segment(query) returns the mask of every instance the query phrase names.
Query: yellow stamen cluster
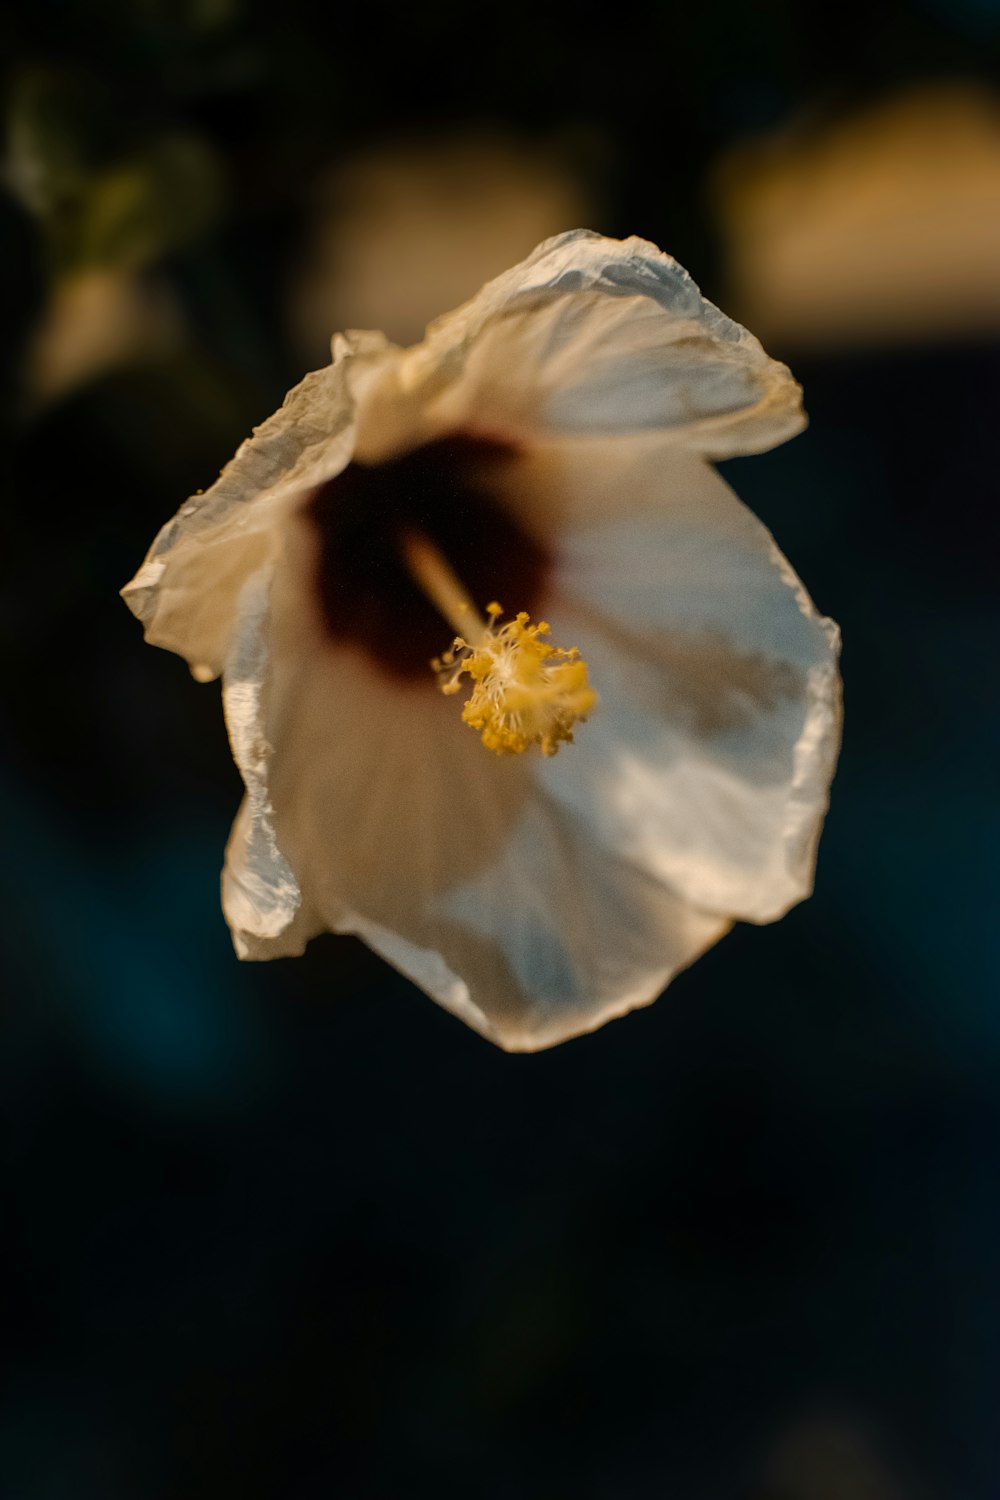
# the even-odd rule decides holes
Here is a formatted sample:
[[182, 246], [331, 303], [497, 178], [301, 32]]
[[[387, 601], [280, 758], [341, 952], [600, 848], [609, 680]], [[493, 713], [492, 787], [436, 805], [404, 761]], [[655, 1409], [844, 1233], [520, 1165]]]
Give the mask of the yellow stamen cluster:
[[483, 745], [499, 754], [521, 753], [536, 744], [547, 757], [556, 754], [561, 743], [572, 742], [574, 723], [585, 718], [598, 700], [589, 684], [586, 664], [575, 648], [561, 650], [546, 640], [550, 625], [543, 621], [533, 625], [524, 611], [505, 625], [497, 624], [502, 608], [494, 602], [487, 607], [489, 620], [476, 640], [469, 642], [459, 636], [443, 659], [433, 664], [440, 674], [443, 693], [458, 693], [465, 673], [472, 681], [472, 692], [463, 709], [462, 720], [480, 733]]
[[483, 745], [499, 754], [521, 753], [536, 744], [547, 757], [555, 754], [561, 744], [572, 741], [574, 723], [584, 719], [598, 701], [589, 685], [586, 664], [576, 649], [560, 649], [546, 640], [550, 625], [543, 621], [534, 626], [524, 611], [505, 625], [499, 625], [502, 608], [495, 602], [487, 605], [487, 620], [482, 619], [443, 554], [423, 535], [410, 531], [401, 535], [402, 554], [411, 575], [457, 633], [452, 649], [432, 663], [444, 694], [459, 693], [463, 676], [468, 675], [474, 686], [462, 714], [463, 721], [479, 732]]

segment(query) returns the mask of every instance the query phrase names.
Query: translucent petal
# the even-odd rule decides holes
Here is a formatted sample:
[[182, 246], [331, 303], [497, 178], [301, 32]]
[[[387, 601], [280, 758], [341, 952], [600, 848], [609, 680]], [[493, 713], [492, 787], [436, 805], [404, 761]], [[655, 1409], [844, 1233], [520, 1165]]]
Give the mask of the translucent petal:
[[[839, 744], [840, 706], [836, 626], [819, 615], [771, 537], [709, 465], [657, 441], [552, 446], [535, 464], [536, 515], [564, 495], [554, 596], [545, 605], [555, 639], [584, 653], [600, 704], [571, 747], [572, 775], [558, 759], [538, 772], [548, 794], [586, 820], [609, 850], [636, 863], [698, 907], [752, 920], [770, 921], [811, 890], [815, 852]], [[522, 506], [531, 509], [531, 461], [521, 467]]]
[[[260, 664], [266, 646], [265, 734], [250, 737], [248, 800], [263, 809], [268, 836], [257, 836], [263, 859], [246, 859], [252, 837], [241, 833], [230, 845], [230, 877], [245, 892], [247, 865], [269, 891], [282, 891], [287, 867], [322, 926], [357, 933], [439, 1001], [500, 1045], [516, 1051], [548, 1046], [655, 998], [669, 978], [727, 930], [728, 920], [689, 907], [642, 872], [607, 854], [577, 819], [537, 795], [535, 758], [493, 758], [460, 720], [456, 703], [439, 695], [431, 680], [407, 687], [392, 682], [361, 654], [323, 641], [300, 588], [310, 540], [303, 532], [277, 572], [269, 622], [248, 608], [242, 616], [251, 637], [243, 656]], [[255, 886], [256, 931], [241, 950], [254, 957], [297, 950], [313, 924], [285, 904], [286, 927], [268, 934], [268, 904]]]
[[629, 433], [646, 430], [669, 431], [677, 443], [714, 458], [764, 450], [794, 434], [804, 425], [799, 388], [785, 366], [769, 358], [755, 338], [705, 300], [682, 267], [647, 242], [635, 238], [618, 242], [577, 230], [544, 243], [527, 260], [488, 285], [466, 305], [432, 325], [424, 342], [403, 354], [372, 388], [368, 433], [396, 433], [419, 410], [424, 432], [469, 424], [508, 435]]
[[143, 624], [148, 641], [184, 655], [201, 681], [219, 674], [229, 652], [236, 602], [244, 582], [257, 568], [280, 553], [283, 521], [289, 509], [308, 489], [337, 474], [348, 463], [353, 449], [354, 395], [347, 373], [356, 354], [376, 364], [386, 348], [382, 335], [362, 335], [336, 341], [333, 364], [309, 375], [289, 393], [281, 409], [254, 431], [209, 490], [191, 498], [159, 533], [141, 569], [121, 594]]
[[247, 789], [230, 838], [223, 878], [223, 907], [240, 957], [253, 957], [260, 942], [282, 944], [268, 955], [302, 950], [297, 940], [302, 899], [297, 880], [277, 844], [267, 778], [268, 764], [272, 751], [266, 735], [263, 700], [267, 665], [266, 646], [269, 603], [274, 569], [269, 564], [250, 576], [240, 592], [236, 608], [233, 647], [224, 671], [223, 702], [232, 752]]

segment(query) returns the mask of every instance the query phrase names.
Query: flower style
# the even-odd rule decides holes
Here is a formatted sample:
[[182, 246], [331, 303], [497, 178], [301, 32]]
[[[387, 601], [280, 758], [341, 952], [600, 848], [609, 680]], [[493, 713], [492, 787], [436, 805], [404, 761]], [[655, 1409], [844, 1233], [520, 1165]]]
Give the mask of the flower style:
[[151, 642], [182, 653], [201, 682], [221, 674], [228, 735], [247, 790], [227, 848], [222, 902], [239, 956], [257, 959], [296, 954], [319, 931], [354, 932], [447, 1008], [506, 1050], [542, 1049], [647, 1003], [737, 920], [771, 922], [808, 894], [839, 741], [838, 640], [765, 530], [720, 478], [711, 460], [768, 449], [803, 428], [799, 386], [753, 337], [704, 300], [682, 267], [648, 243], [575, 231], [551, 239], [404, 350], [369, 332], [335, 337], [332, 364], [308, 376], [238, 451], [213, 487], [181, 507], [124, 593]]

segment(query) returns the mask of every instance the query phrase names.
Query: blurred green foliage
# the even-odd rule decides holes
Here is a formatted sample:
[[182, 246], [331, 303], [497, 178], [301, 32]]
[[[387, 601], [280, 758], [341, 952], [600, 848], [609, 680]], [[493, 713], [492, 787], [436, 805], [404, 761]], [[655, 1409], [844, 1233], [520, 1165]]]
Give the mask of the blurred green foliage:
[[93, 266], [139, 268], [203, 237], [217, 225], [223, 214], [224, 174], [217, 154], [203, 136], [168, 130], [139, 142], [111, 116], [107, 101], [94, 86], [63, 71], [28, 71], [17, 79], [11, 93], [8, 130], [8, 177], [16, 193], [42, 224], [53, 270], [58, 276]]

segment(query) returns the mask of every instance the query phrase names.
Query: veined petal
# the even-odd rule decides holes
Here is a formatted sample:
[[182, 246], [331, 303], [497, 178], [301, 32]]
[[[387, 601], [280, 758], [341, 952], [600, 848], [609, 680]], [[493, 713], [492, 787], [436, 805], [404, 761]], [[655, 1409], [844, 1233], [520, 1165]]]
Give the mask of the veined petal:
[[487, 285], [470, 303], [432, 324], [423, 343], [405, 352], [371, 391], [372, 411], [381, 414], [368, 428], [400, 426], [399, 413], [420, 411], [425, 432], [471, 423], [508, 435], [629, 433], [650, 430], [669, 432], [676, 443], [715, 458], [765, 450], [802, 429], [801, 391], [785, 366], [769, 358], [756, 339], [706, 300], [678, 262], [641, 239], [611, 240], [580, 230], [546, 241], [523, 263]]
[[[324, 927], [357, 933], [445, 1006], [503, 1047], [521, 1051], [549, 1046], [655, 998], [669, 978], [728, 930], [728, 919], [689, 907], [647, 874], [609, 855], [577, 819], [537, 794], [535, 760], [490, 757], [432, 683], [395, 684], [354, 649], [328, 644], [304, 600], [300, 577], [311, 542], [303, 529], [277, 569], [267, 631], [268, 679], [264, 725], [268, 753], [256, 757], [257, 795], [286, 862]], [[285, 951], [309, 926], [268, 939], [259, 921], [260, 938], [244, 948], [249, 957]]]
[[352, 361], [375, 363], [392, 354], [381, 334], [361, 334], [335, 340], [333, 363], [307, 377], [289, 393], [279, 411], [256, 429], [209, 489], [189, 499], [156, 538], [140, 570], [121, 594], [143, 624], [147, 640], [185, 656], [199, 680], [207, 681], [221, 672], [230, 648], [237, 599], [246, 578], [281, 551], [282, 524], [290, 506], [307, 490], [342, 471], [353, 451], [354, 393], [348, 374]]
[[[839, 636], [833, 623], [820, 617], [768, 532], [741, 503], [712, 467], [655, 440], [552, 445], [521, 468], [522, 504], [529, 508], [533, 473], [539, 496], [563, 496], [557, 574], [546, 609], [556, 637], [584, 653], [600, 705], [576, 739], [571, 768], [553, 763], [538, 770], [548, 793], [588, 822], [603, 843], [700, 907], [748, 920], [770, 921], [810, 892], [818, 838], [840, 737]], [[623, 495], [621, 515], [607, 497]]]

